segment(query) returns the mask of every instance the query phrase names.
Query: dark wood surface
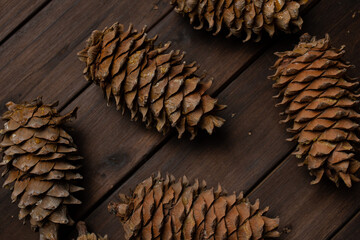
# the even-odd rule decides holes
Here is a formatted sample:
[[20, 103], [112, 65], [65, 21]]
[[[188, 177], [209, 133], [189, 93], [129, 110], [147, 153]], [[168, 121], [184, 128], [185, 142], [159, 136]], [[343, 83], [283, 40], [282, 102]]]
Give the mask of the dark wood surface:
[[32, 16], [37, 14], [37, 12], [41, 10], [49, 1], [45, 0], [21, 1], [5, 0], [1, 0], [0, 3], [0, 42], [2, 43], [7, 39], [14, 33], [20, 29], [23, 24], [30, 20]]
[[334, 239], [337, 240], [356, 240], [359, 238], [360, 234], [360, 212], [358, 212], [356, 216], [355, 216], [335, 235]]
[[[76, 1], [66, 0], [28, 1], [0, 1], [0, 72], [0, 111], [4, 112], [4, 104], [10, 100], [17, 102], [43, 96], [46, 101], [60, 100], [60, 108], [64, 114], [76, 106], [80, 107], [78, 119], [71, 124], [73, 135], [85, 159], [82, 170], [85, 190], [80, 196], [84, 205], [72, 211], [75, 220], [86, 220], [90, 229], [102, 234], [107, 233], [111, 239], [122, 239], [123, 230], [117, 219], [107, 213], [106, 206], [110, 200], [115, 200], [120, 191], [126, 193], [154, 172], [171, 173], [178, 177], [186, 174], [191, 179], [197, 178], [206, 180], [209, 186], [215, 186], [220, 182], [229, 192], [242, 191], [253, 200], [259, 198], [262, 206], [270, 206], [270, 216], [281, 216], [281, 229], [286, 228], [290, 231], [280, 239], [359, 239], [360, 185], [356, 184], [351, 190], [343, 186], [338, 189], [327, 180], [315, 186], [308, 185], [311, 179], [306, 169], [297, 167], [297, 160], [290, 155], [295, 145], [284, 140], [289, 136], [285, 131], [285, 126], [279, 125], [279, 110], [274, 107], [275, 102], [272, 98], [276, 91], [271, 88], [271, 81], [265, 78], [272, 73], [268, 69], [276, 59], [272, 52], [291, 49], [303, 31], [322, 38], [328, 32], [335, 46], [347, 45], [345, 58], [360, 67], [359, 49], [360, 45], [360, 2], [349, 0], [313, 0], [303, 9], [304, 23], [302, 32], [294, 35], [279, 34], [272, 39], [266, 38], [259, 43], [243, 43], [237, 39], [227, 39], [222, 35], [213, 37], [204, 31], [196, 31], [182, 18], [172, 11], [168, 0]], [[210, 93], [219, 98], [219, 102], [227, 104], [228, 108], [220, 114], [227, 120], [225, 125], [210, 137], [203, 133], [191, 143], [188, 139], [178, 140], [175, 135], [162, 136], [155, 131], [146, 129], [139, 123], [131, 122], [128, 115], [122, 116], [113, 106], [107, 107], [101, 90], [96, 86], [87, 84], [82, 75], [83, 64], [77, 60], [76, 53], [84, 47], [84, 42], [93, 30], [111, 25], [116, 21], [128, 25], [131, 21], [138, 29], [147, 24], [150, 36], [160, 34], [158, 42], [172, 40], [172, 49], [181, 49], [187, 51], [186, 62], [197, 61], [208, 76], [215, 79]], [[17, 218], [18, 209], [15, 204], [10, 204], [10, 191], [3, 189], [0, 193], [0, 239], [38, 239], [38, 234], [31, 231], [28, 224], [24, 226]], [[73, 227], [62, 228], [61, 239], [72, 239]], [[360, 75], [359, 68], [351, 71], [355, 77]]]

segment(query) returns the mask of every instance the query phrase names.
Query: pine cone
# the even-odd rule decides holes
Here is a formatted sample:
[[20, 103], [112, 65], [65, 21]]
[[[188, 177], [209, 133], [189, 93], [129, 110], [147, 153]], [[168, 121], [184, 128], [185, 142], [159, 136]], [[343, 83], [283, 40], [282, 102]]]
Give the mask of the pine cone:
[[346, 73], [351, 66], [341, 59], [345, 52], [343, 46], [339, 49], [330, 46], [328, 34], [324, 39], [318, 40], [305, 33], [301, 38], [299, 44], [291, 51], [276, 53], [279, 58], [273, 67], [276, 69], [276, 73], [268, 78], [276, 81], [273, 87], [280, 89], [280, 93], [277, 97], [282, 97], [282, 101], [278, 105], [286, 106], [285, 114], [287, 118], [280, 122], [292, 124], [288, 131], [296, 135], [289, 141], [297, 141], [298, 145], [294, 154], [299, 158], [305, 157], [303, 164], [307, 165], [311, 175], [317, 178], [310, 183], [315, 184], [320, 181], [324, 173], [334, 182], [338, 185], [341, 178], [348, 187], [352, 186], [352, 181], [359, 182], [360, 167], [358, 146], [360, 141], [357, 135], [359, 128], [358, 122], [360, 118], [358, 106], [360, 96], [358, 95], [359, 83], [356, 79], [349, 78]]
[[75, 171], [80, 167], [75, 163], [82, 158], [77, 153], [77, 149], [71, 137], [62, 127], [63, 123], [76, 116], [76, 109], [61, 117], [54, 108], [57, 104], [44, 105], [40, 98], [31, 103], [17, 104], [10, 102], [6, 104], [8, 111], [3, 114], [2, 119], [6, 121], [4, 128], [0, 131], [1, 135], [0, 151], [4, 154], [0, 166], [6, 166], [2, 176], [7, 175], [6, 179], [3, 186], [11, 189], [12, 193], [11, 198], [13, 203], [19, 198], [18, 208], [20, 208], [19, 219], [24, 221], [30, 218], [30, 224], [34, 230], [40, 229], [40, 239], [44, 240], [48, 239], [53, 240], [57, 239], [57, 230], [60, 224], [72, 224], [73, 222], [69, 216], [67, 210], [67, 205], [82, 203], [71, 194], [83, 189], [72, 184], [73, 181], [83, 177]]
[[224, 26], [229, 32], [227, 37], [233, 36], [240, 37], [246, 32], [245, 42], [251, 39], [253, 33], [256, 37], [256, 41], [260, 41], [263, 28], [272, 37], [277, 29], [287, 33], [293, 32], [301, 29], [303, 21], [299, 14], [300, 6], [305, 4], [308, 0], [220, 0], [171, 0], [171, 4], [175, 5], [175, 11], [183, 15], [187, 15], [190, 19], [190, 23], [196, 25], [194, 29], [201, 29], [205, 27], [215, 35], [219, 33]]
[[79, 235], [77, 239], [78, 240], [108, 240], [108, 237], [106, 236], [103, 237], [97, 236], [93, 233], [88, 233], [86, 227], [85, 223], [81, 221], [82, 222], [78, 222], [77, 227]]
[[224, 122], [222, 118], [212, 115], [225, 107], [217, 104], [217, 100], [204, 93], [211, 85], [211, 81], [201, 81], [203, 77], [199, 77], [194, 73], [198, 68], [195, 62], [191, 64], [186, 64], [182, 61], [185, 54], [178, 50], [169, 52], [165, 51], [171, 46], [169, 42], [163, 45], [153, 46], [157, 36], [151, 39], [148, 38], [144, 28], [139, 34], [131, 25], [125, 32], [123, 25], [116, 23], [103, 31], [94, 31], [88, 41], [85, 49], [78, 53], [79, 59], [87, 64], [84, 73], [86, 79], [99, 85], [105, 91], [108, 101], [113, 97], [117, 105], [117, 109], [130, 110], [132, 119], [136, 120], [139, 116], [148, 127], [153, 126], [160, 132], [167, 133], [170, 127], [176, 127], [180, 138], [186, 130], [190, 133], [192, 139], [196, 136], [198, 128], [205, 129], [210, 135], [214, 128], [222, 126]]
[[213, 188], [207, 190], [205, 180], [201, 184], [197, 179], [191, 186], [185, 176], [181, 178], [176, 182], [174, 177], [167, 175], [164, 180], [159, 174], [157, 177], [152, 176], [141, 183], [136, 187], [131, 197], [120, 194], [120, 203], [111, 202], [108, 207], [109, 211], [119, 217], [123, 225], [125, 232], [125, 239], [160, 239], [164, 240], [177, 239], [192, 239], [196, 240], [209, 239], [221, 239], [225, 240], [246, 239], [261, 239], [269, 237], [277, 237], [281, 234], [276, 230], [279, 224], [279, 218], [272, 219], [262, 215], [268, 211], [268, 207], [263, 210], [259, 210], [259, 200], [256, 200], [255, 204], [251, 205], [248, 199], [243, 197], [242, 192], [237, 198], [235, 194], [228, 195], [219, 185], [215, 192]]

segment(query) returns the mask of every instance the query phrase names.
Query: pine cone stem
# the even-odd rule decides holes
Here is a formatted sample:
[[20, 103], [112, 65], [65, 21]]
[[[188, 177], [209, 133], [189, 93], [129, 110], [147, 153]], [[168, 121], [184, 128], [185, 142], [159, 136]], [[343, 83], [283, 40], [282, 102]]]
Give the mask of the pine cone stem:
[[78, 222], [76, 226], [77, 226], [77, 229], [79, 236], [85, 235], [87, 234], [87, 230], [85, 222], [81, 221], [79, 222]]
[[48, 223], [44, 226], [39, 228], [40, 240], [57, 240], [58, 238], [58, 234], [59, 224], [52, 223]]
[[129, 110], [132, 120], [140, 119], [148, 127], [154, 127], [165, 135], [171, 128], [177, 128], [179, 139], [185, 131], [191, 133], [191, 140], [195, 137], [199, 128], [205, 130], [211, 135], [215, 127], [221, 127], [225, 120], [213, 114], [223, 109], [225, 106], [217, 104], [217, 100], [204, 93], [212, 84], [211, 80], [203, 81], [203, 77], [196, 75], [198, 67], [195, 62], [187, 64], [183, 61], [184, 53], [178, 50], [169, 52], [170, 42], [154, 46], [157, 36], [148, 39], [145, 26], [139, 33], [131, 24], [126, 31], [123, 25], [116, 23], [114, 25], [101, 31], [94, 31], [89, 39], [85, 48], [78, 53], [79, 59], [87, 64], [84, 73], [86, 79], [100, 86], [103, 90], [108, 101], [114, 99], [118, 110]]
[[77, 223], [77, 229], [79, 234], [77, 240], [108, 240], [107, 236], [102, 237], [98, 236], [97, 236], [93, 233], [89, 233], [87, 230], [85, 222], [81, 221]]

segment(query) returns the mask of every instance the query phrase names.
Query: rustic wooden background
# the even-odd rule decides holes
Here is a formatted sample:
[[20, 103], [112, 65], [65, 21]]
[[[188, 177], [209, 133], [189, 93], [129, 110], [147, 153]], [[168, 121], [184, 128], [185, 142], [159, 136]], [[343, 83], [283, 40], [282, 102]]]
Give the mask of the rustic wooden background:
[[[157, 171], [173, 173], [177, 178], [185, 174], [191, 179], [198, 178], [207, 180], [209, 186], [216, 186], [219, 181], [229, 192], [242, 190], [252, 200], [260, 198], [262, 206], [270, 206], [270, 216], [281, 216], [281, 229], [288, 228], [290, 233], [284, 234], [281, 239], [317, 240], [322, 239], [360, 239], [360, 183], [349, 189], [343, 186], [336, 188], [334, 184], [326, 180], [315, 186], [308, 185], [311, 179], [306, 169], [297, 167], [297, 160], [289, 154], [294, 150], [295, 144], [286, 142], [285, 126], [279, 125], [279, 110], [274, 107], [275, 101], [271, 98], [275, 93], [266, 77], [272, 73], [268, 69], [276, 59], [272, 52], [293, 48], [301, 33], [292, 36], [280, 34], [272, 39], [266, 38], [260, 43], [244, 43], [237, 39], [226, 39], [222, 36], [213, 37], [205, 31], [194, 31], [186, 20], [175, 13], [167, 0], [26, 0], [22, 1], [0, 0], [0, 113], [5, 111], [4, 104], [10, 100], [18, 102], [43, 96], [45, 101], [60, 100], [60, 111], [67, 112], [76, 106], [80, 107], [78, 118], [72, 125], [74, 137], [84, 157], [82, 172], [84, 176], [83, 186], [87, 189], [80, 196], [84, 204], [71, 211], [76, 220], [85, 220], [91, 230], [103, 234], [107, 233], [111, 239], [123, 239], [122, 227], [115, 217], [107, 213], [107, 202], [115, 199], [120, 191], [126, 193], [138, 183]], [[77, 60], [76, 53], [82, 49], [92, 30], [111, 25], [116, 21], [126, 25], [132, 22], [138, 30], [147, 24], [150, 37], [159, 33], [159, 41], [173, 41], [172, 49], [185, 49], [189, 61], [196, 60], [207, 74], [215, 79], [211, 94], [218, 97], [220, 102], [228, 104], [228, 109], [221, 114], [227, 120], [226, 124], [211, 137], [202, 134], [194, 141], [178, 140], [174, 134], [163, 136], [152, 130], [148, 130], [138, 123], [130, 122], [127, 116], [123, 117], [114, 107], [107, 107], [101, 90], [96, 86], [87, 84], [82, 75], [83, 64]], [[346, 59], [359, 67], [353, 70], [353, 76], [360, 76], [360, 0], [312, 0], [303, 10], [303, 31], [322, 38], [328, 32], [335, 47], [346, 43]], [[18, 210], [16, 204], [11, 204], [9, 191], [1, 188], [0, 195], [0, 240], [37, 239], [39, 235], [30, 230], [29, 224], [23, 225], [17, 218]], [[60, 239], [71, 239], [75, 233], [72, 227], [64, 227]]]

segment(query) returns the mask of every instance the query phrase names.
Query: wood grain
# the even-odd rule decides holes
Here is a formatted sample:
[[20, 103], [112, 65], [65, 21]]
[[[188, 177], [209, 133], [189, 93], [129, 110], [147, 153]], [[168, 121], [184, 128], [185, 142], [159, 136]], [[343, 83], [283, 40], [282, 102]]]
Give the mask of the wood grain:
[[98, 86], [92, 85], [69, 106], [64, 110], [67, 111], [75, 106], [79, 106], [78, 117], [72, 125], [74, 132], [75, 139], [85, 159], [83, 164], [82, 173], [85, 179], [83, 183], [85, 190], [82, 195], [83, 203], [82, 207], [76, 211], [76, 216], [82, 216], [97, 201], [108, 191], [113, 188], [117, 181], [123, 177], [151, 151], [163, 139], [162, 135], [158, 134], [153, 130], [147, 129], [139, 123], [130, 122], [128, 115], [122, 116], [121, 112], [116, 111], [114, 106], [107, 107], [106, 102], [101, 91]]
[[[116, 218], [107, 213], [106, 207], [109, 200], [115, 200], [118, 192], [126, 192], [155, 171], [169, 172], [179, 177], [185, 174], [192, 180], [196, 177], [207, 180], [209, 186], [216, 186], [219, 181], [229, 192], [244, 190], [253, 201], [259, 196], [262, 206], [271, 205], [270, 215], [281, 215], [281, 228], [288, 227], [291, 231], [281, 239], [325, 239], [332, 235], [359, 210], [359, 185], [351, 189], [336, 189], [328, 180], [316, 186], [309, 186], [310, 178], [306, 169], [297, 167], [295, 158], [287, 157], [295, 145], [284, 141], [287, 136], [285, 128], [277, 123], [280, 119], [271, 97], [275, 92], [266, 76], [272, 73], [266, 69], [276, 60], [272, 52], [289, 49], [297, 42], [298, 36], [280, 35], [273, 40], [266, 38], [260, 43], [242, 43], [236, 39], [226, 39], [222, 36], [212, 37], [207, 31], [194, 31], [187, 21], [173, 12], [163, 18], [171, 8], [167, 1], [152, 0], [148, 1], [67, 1], [54, 0], [0, 46], [0, 112], [4, 110], [2, 104], [9, 100], [18, 101], [44, 95], [46, 100], [60, 99], [63, 107], [68, 100], [74, 99], [64, 112], [76, 106], [80, 107], [78, 119], [71, 124], [73, 136], [85, 158], [82, 170], [85, 179], [82, 184], [87, 189], [79, 196], [84, 202], [81, 208], [71, 210], [76, 219], [89, 215], [86, 219], [90, 229], [102, 234], [108, 233], [111, 239], [123, 239], [122, 227]], [[197, 60], [210, 77], [215, 78], [211, 93], [220, 94], [218, 100], [230, 106], [221, 115], [227, 119], [226, 125], [210, 137], [203, 133], [194, 141], [178, 140], [171, 136], [163, 137], [154, 130], [147, 130], [139, 123], [131, 123], [128, 116], [122, 116], [113, 106], [107, 107], [101, 90], [93, 85], [87, 88], [81, 73], [83, 66], [76, 58], [76, 53], [84, 46], [84, 42], [93, 29], [102, 29], [116, 21], [127, 24], [132, 21], [137, 29], [146, 24], [154, 27], [148, 35], [160, 34], [159, 41], [173, 41], [173, 49], [179, 48], [188, 52], [186, 61]], [[322, 37], [326, 32], [330, 32], [334, 46], [347, 45], [346, 59], [360, 67], [360, 60], [356, 54], [360, 46], [358, 30], [360, 26], [360, 3], [349, 0], [330, 0], [321, 2], [305, 15], [304, 30]], [[18, 209], [15, 204], [11, 204], [9, 191], [0, 191], [0, 239], [37, 239], [39, 234], [31, 232], [29, 225], [23, 226], [17, 218]], [[354, 239], [358, 225], [359, 213], [335, 235], [335, 239]], [[69, 239], [68, 232], [72, 228], [63, 228], [61, 239]], [[353, 75], [359, 76], [359, 69], [353, 69]], [[157, 4], [159, 9], [152, 9]]]
[[[160, 9], [154, 10], [154, 4], [159, 1], [135, 1], [131, 0], [121, 1], [72, 1], [61, 0], [52, 2], [6, 42], [0, 48], [0, 72], [1, 76], [0, 87], [0, 111], [4, 112], [4, 104], [10, 100], [17, 102], [25, 100], [31, 100], [38, 96], [44, 96], [44, 100], [49, 102], [59, 99], [62, 106], [87, 84], [82, 75], [83, 66], [76, 57], [76, 53], [84, 46], [84, 42], [95, 28], [101, 29], [117, 21], [128, 24], [130, 20], [137, 26], [142, 26], [146, 24], [150, 27], [162, 18], [171, 8], [167, 3], [158, 3]], [[32, 233], [29, 225], [23, 226], [17, 218], [18, 210], [16, 204], [10, 204], [10, 192], [3, 188], [0, 192], [0, 210], [1, 214], [0, 221], [0, 239], [38, 239], [38, 233]], [[107, 109], [103, 105], [97, 109]], [[92, 173], [96, 175], [96, 168], [94, 168]], [[102, 164], [100, 160], [97, 164]], [[88, 106], [92, 108], [93, 104]]]
[[57, 99], [61, 100], [70, 98], [78, 93], [86, 84], [82, 75], [83, 64], [77, 60], [76, 53], [84, 47], [85, 41], [94, 29], [101, 29], [118, 21], [128, 25], [131, 20], [137, 27], [146, 24], [150, 26], [163, 17], [171, 8], [167, 3], [159, 3], [159, 10], [153, 10], [155, 0], [145, 2], [141, 1], [85, 1], [58, 0], [60, 1], [53, 1], [37, 15], [7, 42], [0, 47], [0, 74], [2, 78], [0, 82], [0, 103], [2, 112], [4, 103], [10, 99], [17, 101], [33, 98], [42, 95], [51, 101]]
[[331, 239], [336, 240], [355, 240], [359, 239], [360, 233], [360, 212], [358, 212], [351, 220], [350, 222], [345, 225], [343, 229], [342, 229]]
[[47, 2], [47, 0], [27, 0], [21, 1], [5, 0], [1, 0], [0, 3], [0, 42], [7, 38], [9, 34], [17, 30], [17, 27], [23, 22], [31, 15], [43, 4]]
[[270, 176], [252, 192], [249, 195], [251, 200], [258, 198], [263, 201], [264, 206], [270, 206], [272, 215], [279, 215], [281, 219], [280, 229], [287, 228], [290, 232], [283, 235], [281, 239], [328, 239], [339, 226], [353, 215], [355, 211], [359, 208], [360, 191], [360, 184], [355, 185], [351, 190], [343, 186], [338, 189], [330, 180], [325, 180], [319, 184], [314, 186], [309, 184], [311, 178], [306, 169], [297, 167], [296, 164], [298, 160], [291, 156], [286, 159]]
[[[113, 216], [112, 220], [106, 212], [106, 206], [109, 200], [114, 200], [119, 192], [126, 192], [154, 172], [159, 170], [164, 173], [169, 172], [178, 177], [185, 174], [191, 178], [197, 177], [208, 181], [209, 185], [214, 186], [219, 182], [229, 191], [241, 190], [250, 191], [271, 171], [273, 171], [250, 196], [253, 200], [259, 196], [264, 205], [270, 205], [272, 215], [280, 215], [282, 219], [282, 226], [291, 225], [292, 230], [287, 239], [325, 239], [333, 233], [339, 225], [352, 215], [359, 203], [358, 186], [351, 190], [343, 189], [337, 190], [332, 184], [326, 181], [315, 187], [309, 185], [310, 179], [306, 169], [297, 168], [295, 159], [288, 158], [278, 167], [279, 162], [293, 149], [294, 145], [285, 141], [285, 127], [277, 123], [280, 119], [278, 111], [273, 107], [275, 103], [270, 96], [276, 93], [271, 88], [271, 82], [265, 78], [271, 73], [266, 69], [275, 62], [274, 51], [289, 49], [297, 42], [297, 38], [287, 38], [280, 41], [267, 51], [219, 95], [220, 99], [230, 104], [224, 115], [228, 120], [224, 127], [217, 132], [213, 139], [203, 136], [190, 143], [185, 140], [181, 141], [173, 139], [163, 147], [147, 162], [124, 184], [92, 213], [87, 220], [92, 228], [101, 232], [108, 232], [110, 236], [118, 236], [123, 234], [120, 224]], [[312, 34], [316, 33], [321, 37], [328, 31], [332, 36], [334, 45], [338, 46], [344, 43], [348, 45], [346, 58], [356, 65], [360, 64], [355, 52], [359, 40], [355, 37], [344, 38], [348, 33], [356, 30], [359, 26], [359, 22], [352, 19], [353, 12], [348, 9], [359, 8], [350, 1], [331, 1], [321, 2], [305, 16], [305, 24], [304, 29]], [[97, 219], [104, 219], [101, 223]], [[206, 55], [212, 55], [211, 51]], [[332, 219], [338, 216], [336, 220]]]

